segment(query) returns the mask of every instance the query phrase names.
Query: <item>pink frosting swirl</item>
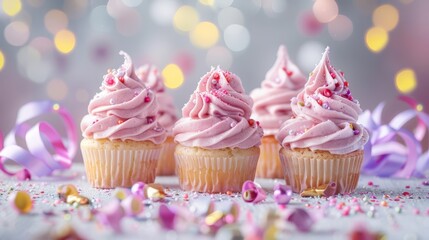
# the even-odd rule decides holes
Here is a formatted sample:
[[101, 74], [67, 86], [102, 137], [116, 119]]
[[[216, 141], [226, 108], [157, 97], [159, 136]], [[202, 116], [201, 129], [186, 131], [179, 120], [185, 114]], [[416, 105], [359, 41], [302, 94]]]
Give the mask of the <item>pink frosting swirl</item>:
[[173, 133], [176, 141], [185, 146], [192, 147], [200, 147], [208, 149], [235, 148], [245, 149], [260, 145], [263, 131], [258, 122], [250, 118], [253, 101], [245, 92], [240, 79], [235, 75], [227, 71], [223, 71], [218, 67], [213, 69], [201, 78], [197, 88], [191, 96], [189, 102], [185, 104], [182, 110], [183, 117], [176, 123], [173, 129]]
[[278, 50], [276, 61], [272, 68], [266, 73], [265, 79], [262, 83], [260, 88], [253, 90], [250, 95], [254, 99], [253, 113], [252, 117], [260, 121], [262, 127], [265, 135], [275, 135], [283, 122], [291, 117], [292, 113], [290, 103], [291, 99], [297, 95], [302, 89], [306, 83], [306, 79], [298, 67], [292, 62], [289, 59], [285, 46], [281, 45]]
[[349, 89], [349, 84], [344, 78], [343, 73], [335, 70], [330, 64], [328, 56], [329, 48], [327, 48], [320, 62], [315, 69], [310, 75], [310, 79], [306, 84], [304, 90], [299, 93], [291, 102], [292, 110], [296, 117], [285, 121], [276, 137], [284, 147], [297, 148], [309, 148], [312, 150], [322, 150], [331, 152], [333, 154], [346, 154], [363, 148], [368, 139], [368, 133], [366, 129], [356, 122], [361, 111], [358, 101], [353, 98]]
[[144, 65], [136, 70], [136, 75], [145, 85], [156, 93], [157, 99], [159, 105], [158, 114], [157, 118], [159, 123], [167, 130], [167, 134], [170, 135], [173, 133], [171, 131], [175, 123], [178, 119], [176, 112], [176, 108], [174, 104], [172, 96], [165, 91], [165, 87], [161, 76], [158, 70], [155, 66], [151, 65]]
[[101, 92], [97, 93], [90, 102], [88, 108], [89, 114], [84, 116], [81, 122], [81, 129], [85, 138], [120, 140], [151, 141], [157, 145], [165, 141], [166, 135], [165, 130], [159, 125], [156, 117], [158, 108], [158, 104], [154, 93], [140, 82], [134, 72], [133, 65], [129, 56], [121, 50], [120, 54], [124, 56], [124, 62], [121, 67], [113, 71], [109, 70], [107, 74], [104, 75], [102, 84], [100, 88]]

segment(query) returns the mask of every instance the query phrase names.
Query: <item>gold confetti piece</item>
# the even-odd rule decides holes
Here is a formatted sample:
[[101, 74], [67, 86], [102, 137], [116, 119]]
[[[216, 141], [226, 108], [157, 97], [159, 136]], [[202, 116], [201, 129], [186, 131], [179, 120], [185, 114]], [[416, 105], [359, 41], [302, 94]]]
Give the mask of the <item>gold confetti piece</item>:
[[88, 205], [90, 204], [90, 200], [87, 198], [83, 196], [77, 195], [68, 195], [66, 201], [66, 203], [75, 207], [78, 207], [82, 205]]
[[150, 183], [152, 184], [147, 184], [144, 186], [144, 190], [145, 198], [154, 201], [158, 201], [164, 199], [166, 196], [166, 194], [162, 186], [163, 185], [158, 184]]
[[79, 193], [77, 189], [74, 185], [70, 184], [66, 184], [68, 185], [61, 185], [57, 188], [57, 192], [58, 196], [62, 201], [66, 202], [69, 195], [78, 195]]
[[20, 213], [22, 214], [26, 214], [30, 212], [32, 210], [33, 206], [33, 204], [30, 196], [27, 192], [23, 191], [17, 191], [19, 192], [12, 193], [9, 198], [9, 201], [13, 209], [14, 209]]
[[222, 220], [225, 215], [222, 211], [214, 211], [214, 212], [208, 215], [205, 219], [205, 221], [206, 225], [211, 226], [215, 224], [219, 221]]

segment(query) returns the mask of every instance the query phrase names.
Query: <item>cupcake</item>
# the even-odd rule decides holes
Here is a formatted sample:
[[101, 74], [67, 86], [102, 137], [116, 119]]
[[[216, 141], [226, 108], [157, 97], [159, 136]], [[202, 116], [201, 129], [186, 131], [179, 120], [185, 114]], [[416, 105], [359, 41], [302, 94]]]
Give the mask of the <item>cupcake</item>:
[[295, 117], [284, 122], [277, 136], [277, 140], [281, 143], [280, 157], [284, 172], [286, 183], [292, 187], [294, 192], [301, 192], [307, 189], [313, 189], [332, 182], [337, 183], [336, 194], [343, 194], [352, 192], [357, 186], [364, 153], [363, 148], [368, 139], [368, 133], [366, 129], [356, 122], [362, 110], [357, 100], [353, 98], [349, 89], [349, 84], [344, 78], [343, 73], [336, 70], [330, 63], [328, 56], [329, 48], [327, 48], [320, 62], [311, 74], [303, 90], [291, 102], [291, 107]]
[[261, 127], [264, 129], [264, 137], [262, 138], [261, 151], [256, 173], [256, 177], [267, 178], [283, 178], [283, 173], [280, 162], [279, 155], [280, 145], [275, 136], [280, 128], [281, 124], [292, 116], [290, 103], [292, 98], [296, 96], [302, 89], [306, 83], [306, 79], [296, 65], [290, 61], [285, 46], [281, 45], [278, 50], [276, 61], [272, 67], [266, 74], [264, 81], [262, 81], [261, 87], [252, 91], [250, 95], [254, 101], [253, 112], [252, 117], [260, 122]]
[[191, 96], [189, 102], [185, 104], [182, 110], [183, 117], [177, 121], [173, 129], [175, 140], [178, 144], [175, 151], [175, 155], [180, 186], [183, 190], [214, 193], [240, 192], [243, 183], [247, 180], [254, 180], [257, 163], [260, 151], [259, 146], [264, 132], [257, 122], [250, 118], [253, 101], [245, 92], [240, 79], [229, 71], [223, 71], [218, 67], [213, 69], [201, 78], [197, 88]]
[[172, 128], [177, 120], [178, 118], [176, 113], [176, 109], [173, 102], [173, 98], [165, 91], [163, 80], [160, 75], [157, 68], [155, 66], [145, 65], [136, 70], [136, 74], [139, 79], [149, 88], [156, 93], [157, 99], [159, 106], [157, 118], [160, 125], [166, 129], [167, 137], [166, 141], [162, 145], [162, 149], [160, 154], [156, 173], [159, 175], [175, 175], [175, 168], [174, 151], [176, 144], [172, 135]]
[[137, 181], [148, 183], [154, 182], [157, 164], [162, 144], [166, 138], [165, 130], [158, 124], [157, 115], [158, 105], [154, 92], [144, 86], [135, 74], [130, 57], [124, 52], [119, 53], [125, 57], [123, 65], [115, 70], [109, 70], [104, 77], [100, 88], [101, 92], [97, 93], [90, 102], [88, 108], [89, 114], [85, 115], [81, 122], [81, 128], [84, 138], [81, 142], [81, 147], [87, 178], [91, 185], [98, 188], [130, 187]]

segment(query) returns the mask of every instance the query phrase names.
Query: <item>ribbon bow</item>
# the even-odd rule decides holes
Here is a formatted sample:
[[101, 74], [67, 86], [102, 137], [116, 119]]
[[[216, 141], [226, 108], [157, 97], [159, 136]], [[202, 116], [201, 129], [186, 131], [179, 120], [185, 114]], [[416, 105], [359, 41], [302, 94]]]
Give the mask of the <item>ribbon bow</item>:
[[[50, 101], [39, 101], [37, 102], [31, 102], [21, 107], [18, 113], [17, 120], [14, 128], [6, 137], [3, 145], [3, 136], [0, 131], [0, 170], [10, 176], [15, 176], [22, 180], [31, 179], [31, 173], [39, 177], [52, 175], [55, 170], [64, 170], [70, 168], [72, 160], [76, 153], [77, 149], [77, 142], [76, 127], [69, 112], [58, 104], [55, 104]], [[45, 121], [39, 121], [34, 126], [28, 125], [29, 121], [50, 113], [54, 113], [59, 115], [64, 123], [67, 135], [67, 147], [60, 135], [54, 127]], [[11, 160], [24, 167], [20, 171], [14, 172], [7, 170], [5, 164], [7, 160]], [[21, 142], [25, 142], [25, 146], [22, 146]]]

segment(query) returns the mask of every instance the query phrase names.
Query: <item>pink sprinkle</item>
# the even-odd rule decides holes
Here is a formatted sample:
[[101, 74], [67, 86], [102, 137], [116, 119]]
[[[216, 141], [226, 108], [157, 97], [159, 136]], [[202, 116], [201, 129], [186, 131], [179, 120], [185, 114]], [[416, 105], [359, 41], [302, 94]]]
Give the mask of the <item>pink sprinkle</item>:
[[[278, 205], [279, 208], [283, 210], [284, 209], [286, 209], [286, 205], [283, 205], [282, 204]], [[429, 212], [429, 209], [428, 210]]]
[[363, 213], [363, 211], [360, 205], [356, 205], [354, 208], [355, 211], [361, 213]]
[[406, 191], [401, 194], [404, 196], [409, 196], [410, 194], [410, 193]]
[[355, 198], [352, 198], [351, 202], [354, 203], [358, 202], [358, 199], [354, 197]]
[[204, 99], [206, 103], [210, 103], [211, 101], [211, 99], [207, 96], [206, 95]]
[[106, 80], [106, 83], [109, 85], [113, 85], [115, 81], [111, 78], [110, 78]]
[[152, 99], [148, 96], [147, 95], [144, 99], [145, 102], [150, 102], [151, 100]]
[[340, 203], [335, 207], [339, 210], [341, 210], [344, 206], [345, 205], [342, 201], [341, 203]]
[[349, 216], [350, 212], [350, 207], [346, 206], [343, 210], [342, 212], [342, 216]]
[[420, 215], [420, 210], [418, 208], [414, 208], [413, 211], [414, 214], [416, 215]]
[[334, 78], [336, 78], [336, 74], [334, 72], [330, 72], [332, 73], [330, 74], [332, 78], [336, 79]]
[[187, 193], [186, 192], [183, 196], [184, 199], [188, 199], [188, 197], [189, 197]]
[[370, 180], [367, 184], [369, 185], [367, 186], [373, 186], [375, 184], [371, 181]]
[[408, 185], [404, 187], [407, 189], [409, 189], [411, 187]]

